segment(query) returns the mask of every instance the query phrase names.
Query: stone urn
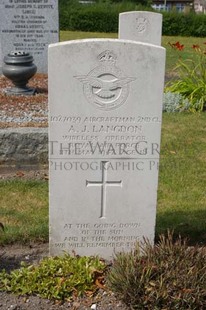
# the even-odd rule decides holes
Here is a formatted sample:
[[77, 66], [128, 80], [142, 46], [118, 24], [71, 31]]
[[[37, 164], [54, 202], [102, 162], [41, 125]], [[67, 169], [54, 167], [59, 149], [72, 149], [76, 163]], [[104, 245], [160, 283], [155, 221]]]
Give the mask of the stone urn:
[[37, 68], [35, 64], [33, 64], [33, 58], [30, 54], [25, 52], [15, 51], [16, 52], [11, 52], [6, 56], [4, 58], [4, 64], [2, 70], [3, 74], [9, 79], [12, 81], [15, 86], [15, 87], [8, 88], [6, 91], [7, 94], [20, 95], [32, 95], [36, 92], [34, 88], [27, 87], [26, 85], [31, 77], [33, 77], [37, 70]]

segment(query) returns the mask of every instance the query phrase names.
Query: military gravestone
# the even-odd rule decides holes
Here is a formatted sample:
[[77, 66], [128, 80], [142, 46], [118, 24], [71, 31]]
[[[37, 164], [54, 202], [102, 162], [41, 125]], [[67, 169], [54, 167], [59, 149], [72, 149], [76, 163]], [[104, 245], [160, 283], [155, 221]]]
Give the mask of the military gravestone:
[[64, 251], [74, 251], [80, 255], [99, 255], [106, 258], [110, 258], [114, 251], [129, 250], [134, 247], [136, 241], [141, 240], [145, 236], [153, 243], [155, 225], [158, 176], [163, 88], [164, 82], [165, 50], [161, 47], [148, 44], [122, 40], [102, 39], [80, 40], [54, 44], [49, 47], [49, 93], [50, 127], [49, 132], [50, 148], [50, 255], [60, 254]]
[[59, 42], [58, 9], [58, 0], [1, 0], [0, 7], [0, 74], [2, 71], [3, 57], [12, 51], [25, 51], [31, 53], [34, 58], [34, 62], [37, 66], [38, 72], [47, 73], [48, 44]]
[[162, 27], [162, 14], [150, 12], [142, 11], [135, 11], [133, 12], [126, 12], [119, 14], [119, 36], [118, 34], [119, 39], [124, 39], [131, 40], [148, 43], [157, 45], [161, 45]]

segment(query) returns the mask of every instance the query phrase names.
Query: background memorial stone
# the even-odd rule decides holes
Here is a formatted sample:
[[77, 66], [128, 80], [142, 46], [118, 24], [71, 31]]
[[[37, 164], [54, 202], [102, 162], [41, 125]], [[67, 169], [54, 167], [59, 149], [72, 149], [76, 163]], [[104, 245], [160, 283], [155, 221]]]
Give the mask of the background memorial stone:
[[98, 39], [65, 42], [49, 46], [49, 95], [50, 127], [49, 131], [50, 153], [50, 253], [54, 255], [73, 250], [79, 255], [99, 255], [106, 258], [110, 258], [114, 251], [129, 250], [134, 246], [135, 242], [144, 236], [153, 241], [155, 225], [160, 135], [161, 127], [162, 101], [164, 78], [165, 54], [164, 48], [157, 46], [128, 41], [107, 39], [97, 40]]
[[0, 7], [0, 73], [2, 73], [3, 57], [13, 51], [22, 51], [30, 53], [34, 58], [34, 62], [37, 66], [38, 72], [47, 73], [48, 44], [59, 42], [58, 1], [59, 0], [1, 0]]
[[157, 45], [161, 45], [162, 27], [162, 14], [150, 12], [142, 11], [136, 11], [132, 12], [119, 13], [119, 39], [130, 40], [138, 41]]

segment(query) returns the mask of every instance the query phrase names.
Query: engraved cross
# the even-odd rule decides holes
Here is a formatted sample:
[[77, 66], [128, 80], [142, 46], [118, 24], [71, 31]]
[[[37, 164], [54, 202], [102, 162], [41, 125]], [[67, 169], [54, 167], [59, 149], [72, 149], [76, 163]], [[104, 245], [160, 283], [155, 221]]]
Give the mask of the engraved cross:
[[106, 191], [108, 186], [118, 186], [122, 187], [122, 181], [108, 181], [107, 178], [107, 172], [106, 167], [108, 162], [104, 161], [102, 163], [102, 180], [100, 181], [90, 181], [86, 180], [86, 185], [87, 187], [92, 186], [97, 186], [101, 187], [101, 205], [100, 218], [105, 218], [106, 206]]

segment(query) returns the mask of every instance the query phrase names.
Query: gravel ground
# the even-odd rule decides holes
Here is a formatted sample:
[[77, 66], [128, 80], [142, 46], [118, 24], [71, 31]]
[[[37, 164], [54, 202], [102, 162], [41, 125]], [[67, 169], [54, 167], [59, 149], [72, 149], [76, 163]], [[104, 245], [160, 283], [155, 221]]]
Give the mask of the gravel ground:
[[75, 310], [125, 310], [129, 309], [125, 307], [119, 302], [109, 293], [97, 295], [96, 299], [92, 300], [78, 300], [74, 302], [69, 303], [67, 302], [63, 304], [53, 302], [45, 299], [43, 301], [41, 298], [33, 296], [27, 297], [19, 297], [12, 295], [0, 292], [0, 309], [5, 310], [45, 310], [60, 310], [60, 309], [64, 310], [68, 309]]
[[28, 86], [36, 88], [36, 92], [35, 95], [27, 96], [17, 95], [19, 96], [9, 95], [6, 94], [6, 89], [12, 86], [12, 83], [6, 78], [2, 75], [0, 78], [0, 128], [15, 127], [47, 127], [48, 123], [48, 82], [47, 75], [43, 74], [36, 74], [29, 82]]

